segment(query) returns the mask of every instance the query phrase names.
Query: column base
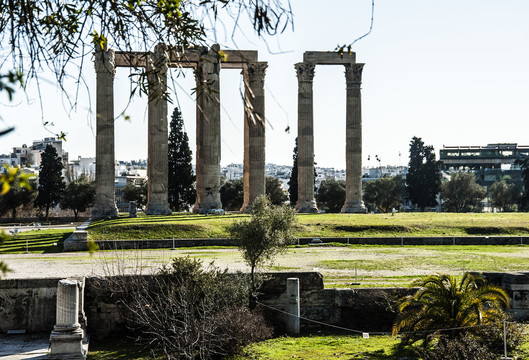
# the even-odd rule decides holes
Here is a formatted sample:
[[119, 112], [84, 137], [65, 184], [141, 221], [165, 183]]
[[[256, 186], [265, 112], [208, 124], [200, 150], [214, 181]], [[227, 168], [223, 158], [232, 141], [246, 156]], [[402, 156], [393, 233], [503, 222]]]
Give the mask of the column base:
[[118, 217], [118, 210], [115, 204], [115, 202], [113, 205], [101, 204], [95, 204], [92, 210], [92, 218], [93, 220], [104, 219], [114, 218]]
[[148, 203], [147, 206], [145, 213], [147, 215], [170, 215], [173, 213], [172, 212], [169, 207], [168, 203]]
[[50, 340], [50, 352], [48, 358], [53, 359], [83, 360], [87, 358], [87, 344], [83, 343], [84, 332], [80, 327], [74, 330], [64, 331], [58, 330], [54, 329], [51, 333]]
[[308, 200], [302, 201], [304, 200], [299, 200], [296, 205], [295, 208], [298, 213], [318, 213], [319, 211], [317, 207], [315, 200]]
[[[217, 193], [217, 197], [210, 193], [205, 197], [205, 201], [198, 202], [198, 201], [194, 204], [193, 209], [193, 213], [204, 214], [209, 214], [217, 212], [222, 209], [222, 204], [220, 200], [220, 193]], [[214, 198], [216, 197], [219, 199], [217, 200]]]
[[364, 204], [363, 201], [349, 201], [344, 204], [344, 205], [341, 210], [342, 213], [367, 213], [367, 209]]

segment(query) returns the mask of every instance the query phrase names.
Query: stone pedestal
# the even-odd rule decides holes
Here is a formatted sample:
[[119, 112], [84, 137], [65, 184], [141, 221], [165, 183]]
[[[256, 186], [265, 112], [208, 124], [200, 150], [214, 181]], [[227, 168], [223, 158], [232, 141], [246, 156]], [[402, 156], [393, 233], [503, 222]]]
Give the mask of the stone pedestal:
[[209, 213], [214, 209], [222, 208], [220, 197], [220, 179], [221, 137], [220, 114], [220, 59], [218, 53], [220, 49], [218, 45], [214, 45], [210, 51], [201, 57], [195, 70], [197, 89], [196, 94], [197, 98], [196, 155], [196, 202], [193, 209], [194, 213]]
[[115, 203], [114, 180], [114, 170], [115, 166], [114, 149], [114, 98], [113, 81], [115, 73], [115, 58], [114, 51], [96, 47], [95, 56], [96, 84], [96, 194], [94, 206], [92, 212], [92, 219], [110, 218], [118, 216], [118, 211]]
[[78, 320], [79, 314], [79, 285], [77, 280], [60, 280], [58, 286], [57, 295], [56, 323], [49, 339], [51, 344], [49, 358], [52, 359], [86, 359], [87, 351], [86, 346], [83, 345], [84, 332]]
[[155, 48], [149, 59], [147, 68], [149, 100], [148, 107], [148, 198], [146, 210], [146, 215], [170, 215], [172, 212], [169, 207], [168, 200], [168, 123], [167, 98], [166, 100], [168, 61], [167, 46], [162, 43], [158, 43]]
[[300, 303], [299, 278], [287, 278], [287, 282], [286, 297], [287, 298], [286, 311], [289, 314], [287, 320], [287, 332], [291, 335], [298, 335], [300, 332]]
[[295, 207], [298, 212], [303, 213], [316, 213], [318, 210], [314, 196], [314, 147], [313, 124], [313, 81], [315, 65], [311, 63], [304, 62], [295, 64], [298, 81], [298, 200]]
[[257, 63], [249, 63], [243, 72], [245, 87], [244, 137], [244, 173], [243, 177], [244, 185], [244, 201], [240, 212], [251, 212], [253, 201], [259, 196], [265, 194], [265, 101], [264, 82], [265, 72], [268, 65], [265, 61]]
[[363, 64], [351, 64], [345, 66], [346, 83], [347, 87], [346, 96], [346, 196], [345, 203], [341, 211], [344, 213], [367, 213], [362, 198], [362, 129], [361, 106], [361, 80]]
[[88, 242], [87, 231], [83, 230], [75, 230], [69, 238], [64, 242], [63, 251], [86, 251]]

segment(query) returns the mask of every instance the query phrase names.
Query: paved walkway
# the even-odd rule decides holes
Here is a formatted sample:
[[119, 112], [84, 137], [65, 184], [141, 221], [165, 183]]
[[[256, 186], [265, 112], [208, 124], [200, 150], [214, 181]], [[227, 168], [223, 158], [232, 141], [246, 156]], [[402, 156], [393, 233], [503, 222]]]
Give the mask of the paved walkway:
[[0, 360], [13, 360], [30, 359], [34, 360], [39, 359], [47, 359], [47, 356], [49, 348], [49, 334], [30, 334], [32, 335], [24, 334], [10, 335], [0, 334]]

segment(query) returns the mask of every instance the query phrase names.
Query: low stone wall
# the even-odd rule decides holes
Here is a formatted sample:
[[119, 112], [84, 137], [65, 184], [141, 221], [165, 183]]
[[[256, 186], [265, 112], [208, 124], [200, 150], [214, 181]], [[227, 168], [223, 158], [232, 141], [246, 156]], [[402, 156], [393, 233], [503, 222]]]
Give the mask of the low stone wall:
[[[321, 245], [327, 243], [334, 243], [362, 245], [415, 246], [413, 245], [529, 245], [529, 236], [457, 236], [455, 237], [449, 236], [447, 237], [352, 237], [328, 238], [318, 238], [322, 243], [313, 243], [314, 238], [299, 238], [296, 242], [300, 245]], [[97, 240], [96, 243], [100, 249], [108, 250], [121, 249], [151, 249], [181, 247], [212, 246], [238, 246], [236, 239], [220, 238], [208, 238], [206, 239], [162, 239], [140, 240]], [[77, 250], [76, 248], [65, 247], [65, 251], [72, 251]], [[86, 244], [83, 244], [82, 250], [86, 250]]]
[[57, 286], [60, 279], [22, 279], [4, 280], [0, 281], [0, 333], [5, 333], [10, 330], [25, 330], [30, 333], [45, 332], [51, 332], [55, 323], [56, 316], [55, 312], [56, 306], [56, 302]]
[[[292, 277], [300, 279], [301, 323], [302, 328], [328, 328], [316, 322], [367, 332], [390, 332], [396, 312], [395, 305], [398, 298], [410, 294], [413, 290], [402, 288], [368, 289], [324, 289], [322, 275], [316, 272], [294, 273], [269, 273], [269, 278], [262, 286], [259, 301], [267, 319], [280, 331], [284, 330], [286, 301], [286, 279]], [[60, 279], [25, 279], [21, 280], [0, 280], [0, 333], [5, 333], [9, 330], [24, 330], [28, 333], [47, 332], [52, 330], [55, 323], [57, 285]], [[114, 297], [106, 288], [104, 279], [96, 278], [86, 278], [85, 283], [84, 307], [88, 323], [88, 331], [92, 336], [103, 337], [125, 331], [126, 327], [122, 320]], [[519, 319], [527, 319], [529, 315], [529, 273], [483, 273], [489, 282], [501, 285], [511, 297], [513, 310]]]

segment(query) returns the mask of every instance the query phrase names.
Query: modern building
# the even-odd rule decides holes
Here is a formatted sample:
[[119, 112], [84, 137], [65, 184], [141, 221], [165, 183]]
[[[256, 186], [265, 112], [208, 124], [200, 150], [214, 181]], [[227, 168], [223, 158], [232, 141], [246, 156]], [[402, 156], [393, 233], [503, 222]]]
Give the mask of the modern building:
[[520, 167], [516, 163], [517, 160], [529, 158], [529, 146], [512, 143], [497, 143], [484, 146], [444, 146], [440, 151], [440, 160], [442, 164], [442, 170], [449, 173], [453, 171], [469, 171], [475, 173], [478, 184], [489, 187], [494, 182], [503, 180], [523, 186]]

